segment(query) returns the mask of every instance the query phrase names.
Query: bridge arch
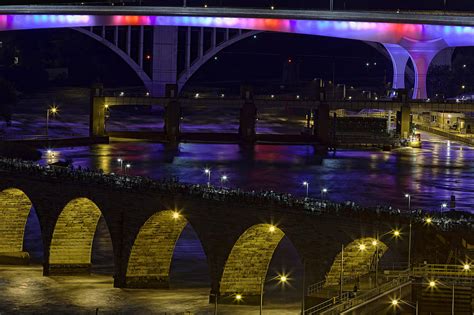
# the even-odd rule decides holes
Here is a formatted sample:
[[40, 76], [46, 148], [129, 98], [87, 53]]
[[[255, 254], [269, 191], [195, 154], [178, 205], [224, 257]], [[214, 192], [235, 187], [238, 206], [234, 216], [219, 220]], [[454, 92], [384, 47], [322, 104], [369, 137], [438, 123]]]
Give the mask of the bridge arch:
[[277, 227], [270, 224], [257, 224], [246, 230], [239, 238], [233, 247], [229, 256], [225, 264], [223, 273], [220, 284], [220, 292], [221, 296], [232, 296], [236, 294], [241, 294], [247, 298], [255, 297], [260, 295], [260, 288], [262, 280], [266, 278], [269, 265], [276, 248], [285, 235], [283, 231]]
[[376, 261], [375, 258], [378, 252], [379, 258], [388, 250], [387, 245], [371, 237], [365, 237], [353, 241], [344, 247], [344, 252], [339, 252], [326, 276], [324, 287], [336, 286], [339, 285], [341, 272], [341, 261], [343, 256], [343, 281], [347, 281], [353, 279], [369, 274], [373, 265]]
[[79, 28], [72, 28], [72, 29], [89, 37], [99, 42], [105, 46], [110, 49], [122, 59], [136, 74], [143, 83], [145, 87], [148, 91], [153, 91], [153, 83], [150, 77], [131, 56], [121, 49], [116, 45], [105, 38], [98, 35], [93, 32], [86, 29], [78, 27]]
[[102, 214], [101, 211], [95, 203], [87, 198], [79, 197], [68, 202], [61, 212], [55, 224], [52, 239], [49, 249], [48, 264], [44, 274], [55, 273], [53, 274], [89, 273], [91, 266], [91, 256], [94, 237], [99, 220]]
[[126, 287], [136, 287], [142, 288], [146, 287], [157, 288], [169, 288], [169, 284], [170, 268], [176, 243], [183, 230], [187, 226], [188, 222], [184, 216], [175, 211], [169, 210], [165, 210], [153, 214], [141, 227], [136, 237], [129, 257], [126, 274]]
[[0, 255], [5, 254], [16, 254], [23, 251], [23, 247], [25, 228], [29, 214], [32, 208], [32, 203], [28, 196], [21, 190], [16, 188], [9, 188], [0, 192]]

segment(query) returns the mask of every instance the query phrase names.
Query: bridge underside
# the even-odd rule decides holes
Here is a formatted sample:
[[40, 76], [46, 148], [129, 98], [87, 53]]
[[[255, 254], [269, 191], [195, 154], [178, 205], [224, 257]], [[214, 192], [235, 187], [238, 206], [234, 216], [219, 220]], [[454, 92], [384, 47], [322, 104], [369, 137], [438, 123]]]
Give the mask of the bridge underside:
[[[73, 12], [85, 12], [73, 14], [50, 14], [46, 13], [40, 14], [12, 14], [0, 15], [0, 31], [45, 28], [106, 26], [166, 26], [171, 27], [182, 26], [203, 28], [205, 27], [293, 33], [343, 38], [381, 43], [387, 48], [394, 64], [394, 87], [403, 87], [404, 70], [408, 57], [412, 60], [415, 70], [415, 84], [413, 98], [427, 98], [426, 85], [426, 76], [429, 66], [433, 59], [439, 52], [448, 47], [469, 46], [474, 45], [474, 27], [468, 26], [421, 24], [397, 22], [384, 22], [363, 20], [360, 16], [353, 20], [337, 20], [337, 15], [320, 19], [315, 18], [311, 19], [286, 18], [283, 14], [272, 18], [248, 17], [253, 12], [247, 12], [241, 17], [227, 17], [224, 12], [216, 13], [212, 16], [203, 15], [199, 16], [195, 13], [182, 16], [171, 15], [167, 10], [154, 10], [164, 15], [107, 15], [109, 8], [95, 7], [75, 8]], [[162, 74], [158, 80], [161, 85], [168, 83], [160, 80], [168, 81], [167, 74], [174, 75], [165, 69], [174, 62], [175, 50], [165, 52], [169, 56], [165, 58], [154, 58], [154, 63], [162, 63], [160, 70]], [[90, 12], [104, 11], [105, 15], [91, 15]], [[54, 12], [54, 8], [43, 8], [43, 12]], [[393, 16], [387, 15], [386, 20], [397, 20]], [[183, 80], [188, 80], [190, 72], [184, 74]], [[193, 71], [188, 57], [187, 68]], [[167, 34], [163, 44], [167, 44], [168, 38]], [[133, 12], [133, 8], [127, 8], [128, 12]], [[210, 57], [200, 58], [205, 61]], [[153, 94], [158, 93], [152, 88]], [[201, 50], [199, 56], [204, 56]], [[183, 83], [176, 78], [176, 82]], [[399, 21], [403, 19], [398, 15]], [[167, 48], [162, 45], [160, 49]], [[468, 23], [462, 19], [462, 23]]]

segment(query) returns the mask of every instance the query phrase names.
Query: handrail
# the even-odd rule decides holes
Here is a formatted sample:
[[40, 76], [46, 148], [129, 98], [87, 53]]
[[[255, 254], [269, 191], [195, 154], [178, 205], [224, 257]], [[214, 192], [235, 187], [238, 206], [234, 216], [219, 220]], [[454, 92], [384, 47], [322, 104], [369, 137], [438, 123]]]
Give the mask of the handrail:
[[363, 303], [370, 299], [375, 297], [388, 291], [392, 289], [407, 285], [409, 283], [411, 283], [411, 279], [408, 277], [400, 277], [371, 290], [365, 292], [359, 295], [352, 299], [343, 302], [328, 309], [324, 310], [324, 314], [339, 314], [343, 311]]
[[307, 295], [310, 295], [315, 293], [319, 291], [323, 288], [326, 281], [324, 280], [321, 281], [313, 284], [312, 284], [307, 287]]
[[304, 315], [312, 315], [317, 314], [332, 306], [341, 302], [349, 300], [351, 292], [346, 292], [341, 295], [342, 296], [338, 296], [328, 299], [323, 302], [305, 310], [304, 311]]

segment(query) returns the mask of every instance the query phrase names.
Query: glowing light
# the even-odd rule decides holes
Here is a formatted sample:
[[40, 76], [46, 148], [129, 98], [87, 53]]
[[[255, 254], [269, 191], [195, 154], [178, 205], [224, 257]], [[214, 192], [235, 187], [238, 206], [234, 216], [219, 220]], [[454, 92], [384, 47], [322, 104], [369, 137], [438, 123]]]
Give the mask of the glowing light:
[[322, 191], [323, 193], [327, 193], [328, 191], [328, 189], [327, 188], [323, 188]]
[[300, 99], [300, 95], [298, 95], [297, 94], [296, 99]]
[[285, 283], [288, 281], [288, 277], [285, 275], [281, 275], [279, 278], [280, 282]]
[[208, 168], [206, 168], [204, 171], [205, 174], [208, 174], [212, 171]]
[[405, 194], [405, 198], [409, 198], [411, 196], [409, 194]]
[[433, 288], [436, 286], [436, 282], [434, 281], [430, 281], [429, 284], [430, 287]]
[[269, 228], [269, 232], [273, 233], [273, 231], [274, 233], [276, 229], [275, 226], [271, 225]]
[[180, 213], [176, 211], [174, 211], [172, 215], [173, 219], [178, 219], [180, 217]]
[[425, 221], [427, 224], [431, 224], [432, 223], [432, 219], [429, 217], [428, 216], [425, 220]]
[[378, 244], [378, 243], [375, 239], [373, 242], [372, 240], [372, 244], [373, 246], [377, 246]]
[[393, 306], [397, 306], [399, 303], [399, 301], [395, 299], [394, 298], [391, 302], [391, 303]]
[[304, 186], [308, 186], [310, 184], [306, 181], [304, 181], [303, 184]]
[[242, 296], [241, 294], [236, 294], [235, 297], [236, 302], [237, 301], [241, 301], [243, 297]]
[[402, 233], [398, 230], [394, 230], [393, 233], [393, 234], [395, 237], [399, 237], [401, 234]]
[[364, 251], [366, 249], [366, 245], [364, 244], [360, 244], [359, 246], [359, 250], [362, 251]]
[[109, 107], [110, 106], [106, 104], [105, 107], [105, 109], [108, 109]]
[[198, 93], [196, 93], [194, 97], [197, 98], [199, 98], [200, 94]]
[[131, 164], [126, 164], [126, 168], [128, 169], [131, 168]]
[[463, 270], [468, 271], [469, 271], [471, 267], [470, 268], [470, 264], [467, 264], [467, 263], [463, 265]]
[[58, 113], [59, 110], [58, 107], [57, 107], [53, 105], [53, 107], [52, 105], [49, 109], [49, 112], [54, 115], [54, 114]]

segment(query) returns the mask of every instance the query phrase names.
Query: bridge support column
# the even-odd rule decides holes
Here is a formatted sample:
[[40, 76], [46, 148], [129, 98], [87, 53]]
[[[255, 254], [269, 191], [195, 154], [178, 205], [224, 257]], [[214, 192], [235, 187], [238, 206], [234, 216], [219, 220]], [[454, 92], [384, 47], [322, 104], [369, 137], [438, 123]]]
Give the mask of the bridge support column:
[[240, 116], [239, 135], [242, 142], [249, 143], [253, 143], [256, 139], [256, 127], [257, 109], [254, 103], [253, 98], [253, 93], [251, 88], [247, 87], [243, 87], [241, 90], [241, 95], [244, 100], [244, 102], [240, 111]]
[[153, 51], [152, 74], [151, 78], [152, 82], [151, 90], [149, 91], [151, 95], [157, 97], [165, 95], [165, 89], [167, 84], [175, 84], [177, 80], [177, 61], [178, 39], [178, 27], [172, 26], [155, 26], [153, 32]]
[[423, 42], [405, 39], [401, 44], [408, 52], [413, 63], [415, 72], [415, 82], [414, 86], [413, 99], [427, 99], [427, 74], [431, 63], [436, 55], [442, 50], [448, 47], [445, 41], [441, 39], [431, 41]]
[[390, 55], [393, 67], [393, 74], [392, 89], [405, 89], [405, 71], [408, 60], [410, 56], [407, 50], [399, 45], [393, 44], [383, 44], [386, 49]]
[[401, 138], [407, 138], [410, 136], [411, 116], [411, 110], [410, 105], [406, 104], [403, 104], [401, 108], [401, 120], [400, 125], [401, 123], [401, 130], [400, 128], [401, 134]]
[[105, 128], [105, 98], [103, 95], [103, 86], [97, 86], [92, 88], [91, 94], [90, 107], [89, 135], [91, 137], [102, 137], [106, 135]]
[[177, 99], [178, 90], [178, 86], [175, 84], [167, 84], [166, 87], [166, 96], [172, 99], [167, 105], [165, 111], [164, 120], [165, 118], [164, 127], [164, 131], [166, 135], [167, 140], [174, 143], [179, 142], [180, 130], [181, 110], [180, 105]]

